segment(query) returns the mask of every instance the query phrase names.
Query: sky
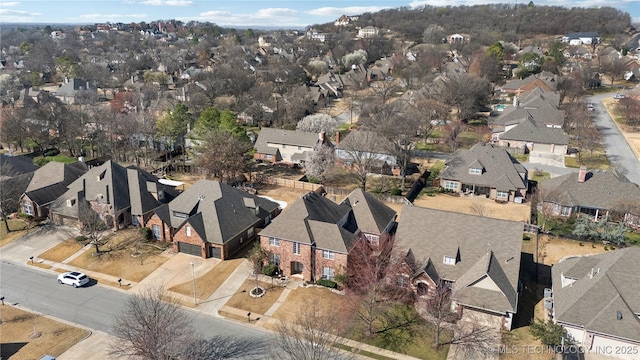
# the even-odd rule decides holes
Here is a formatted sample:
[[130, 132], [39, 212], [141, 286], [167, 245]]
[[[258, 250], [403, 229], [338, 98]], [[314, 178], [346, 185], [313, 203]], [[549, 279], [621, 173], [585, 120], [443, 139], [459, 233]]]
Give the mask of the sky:
[[[516, 3], [527, 4], [529, 0], [510, 1], [500, 0], [325, 0], [318, 1], [306, 0], [289, 1], [279, 0], [43, 0], [24, 0], [12, 1], [0, 0], [0, 23], [79, 24], [89, 24], [107, 22], [120, 22], [125, 23], [174, 19], [184, 21], [208, 21], [224, 27], [257, 27], [302, 28], [315, 24], [331, 22], [344, 14], [355, 15], [367, 12], [374, 12], [387, 8], [407, 7], [412, 8], [424, 5], [441, 6], [474, 5], [492, 3]], [[534, 0], [535, 5], [553, 5], [571, 7], [588, 7], [611, 6], [630, 13], [633, 23], [640, 23], [640, 0]]]

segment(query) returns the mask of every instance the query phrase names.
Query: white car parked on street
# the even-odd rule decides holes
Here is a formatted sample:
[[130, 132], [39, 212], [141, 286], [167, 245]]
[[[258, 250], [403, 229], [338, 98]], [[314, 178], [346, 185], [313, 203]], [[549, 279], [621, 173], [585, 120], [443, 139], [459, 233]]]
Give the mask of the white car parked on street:
[[71, 285], [75, 288], [83, 286], [89, 282], [89, 278], [84, 274], [80, 272], [74, 272], [67, 272], [59, 275], [57, 279], [59, 284], [64, 284]]

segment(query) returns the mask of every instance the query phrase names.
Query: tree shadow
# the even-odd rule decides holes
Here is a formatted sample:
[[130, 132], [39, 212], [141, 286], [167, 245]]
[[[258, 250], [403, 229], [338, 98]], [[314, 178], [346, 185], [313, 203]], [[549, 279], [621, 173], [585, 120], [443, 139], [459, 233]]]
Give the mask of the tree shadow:
[[4, 342], [0, 344], [0, 358], [3, 359], [8, 359], [10, 358], [17, 353], [20, 349], [28, 344], [28, 342], [5, 343]]

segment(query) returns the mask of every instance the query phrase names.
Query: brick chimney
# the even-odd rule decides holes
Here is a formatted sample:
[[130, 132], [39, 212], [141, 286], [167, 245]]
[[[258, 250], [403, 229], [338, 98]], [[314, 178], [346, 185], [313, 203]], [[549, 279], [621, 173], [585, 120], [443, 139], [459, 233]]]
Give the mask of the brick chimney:
[[336, 131], [335, 138], [335, 143], [336, 145], [340, 143], [340, 132], [338, 131]]
[[579, 170], [578, 177], [578, 182], [580, 183], [584, 183], [586, 180], [587, 173], [587, 169], [585, 165], [581, 165]]

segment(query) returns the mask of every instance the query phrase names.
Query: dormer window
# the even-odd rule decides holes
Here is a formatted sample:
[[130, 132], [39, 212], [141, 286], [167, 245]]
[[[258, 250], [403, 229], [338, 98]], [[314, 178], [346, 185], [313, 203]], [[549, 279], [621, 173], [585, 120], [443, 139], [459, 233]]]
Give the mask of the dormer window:
[[71, 207], [75, 205], [75, 201], [77, 200], [74, 199], [67, 199], [66, 201], [66, 205], [67, 207]]
[[189, 214], [177, 211], [173, 211], [172, 216], [178, 218], [187, 219], [189, 216]]
[[469, 174], [476, 175], [481, 175], [482, 173], [482, 169], [480, 168], [470, 168], [469, 170]]
[[454, 257], [447, 256], [445, 255], [443, 259], [443, 263], [449, 265], [455, 265], [456, 263], [456, 258]]

